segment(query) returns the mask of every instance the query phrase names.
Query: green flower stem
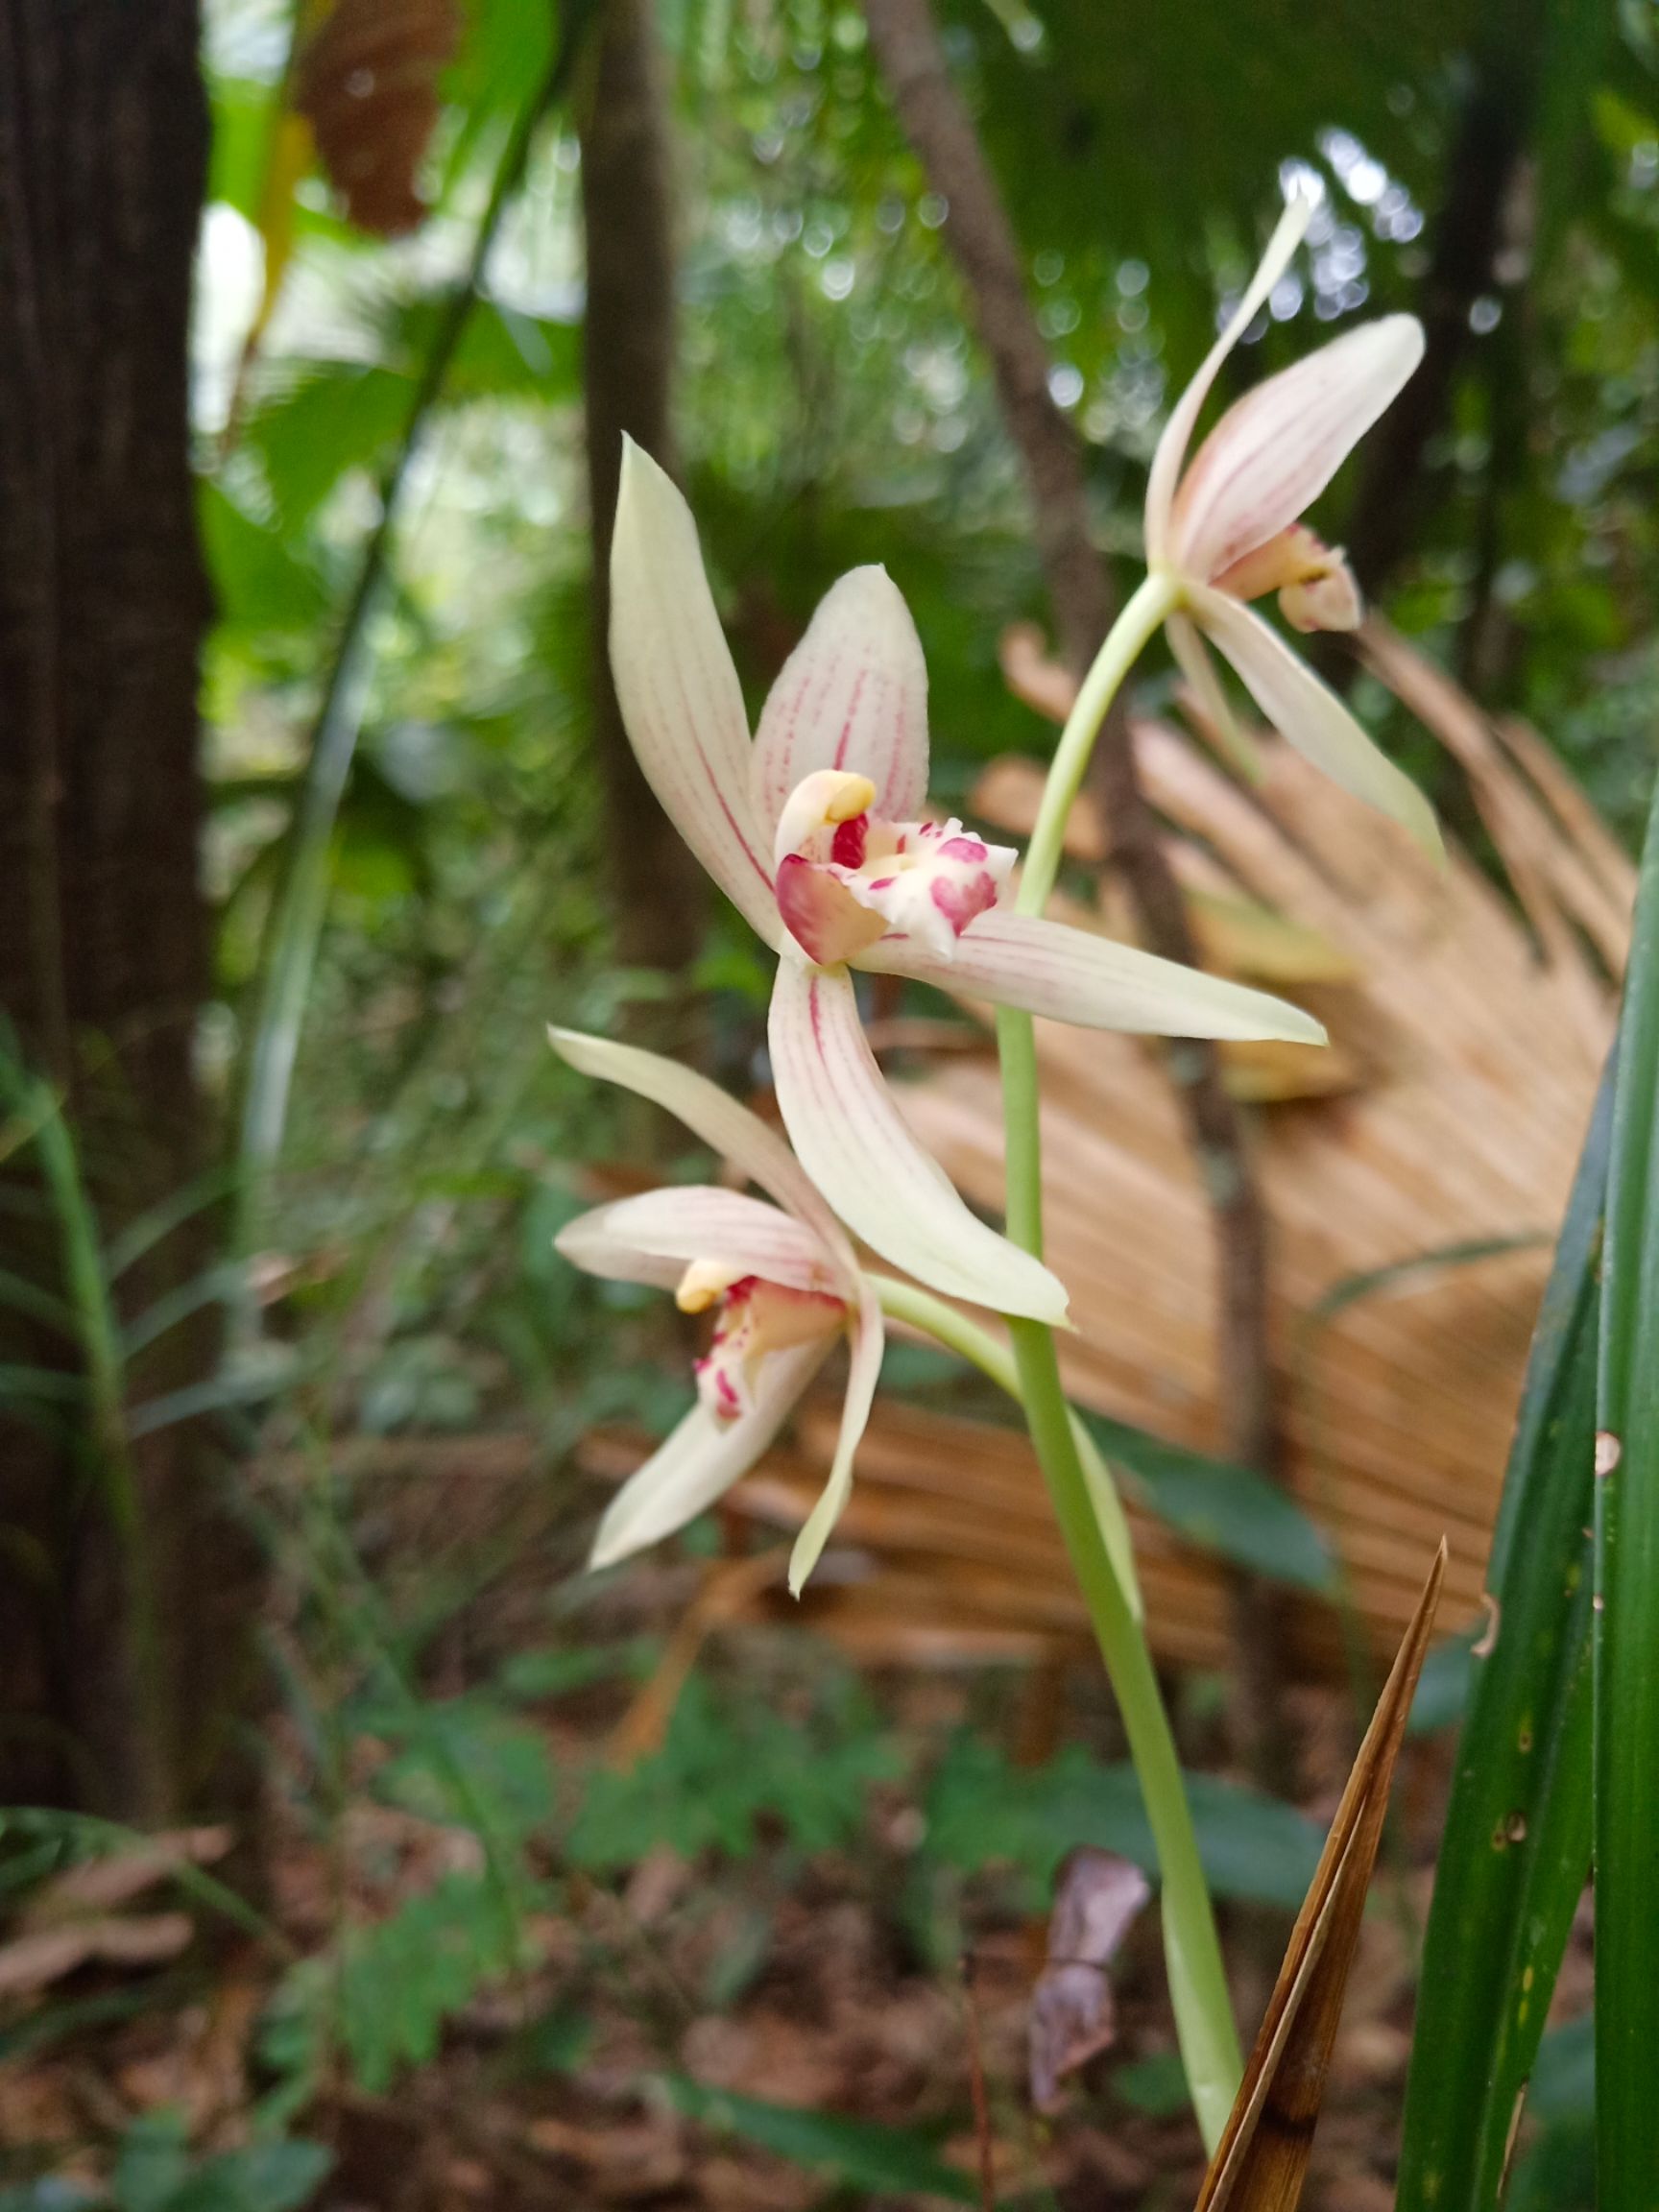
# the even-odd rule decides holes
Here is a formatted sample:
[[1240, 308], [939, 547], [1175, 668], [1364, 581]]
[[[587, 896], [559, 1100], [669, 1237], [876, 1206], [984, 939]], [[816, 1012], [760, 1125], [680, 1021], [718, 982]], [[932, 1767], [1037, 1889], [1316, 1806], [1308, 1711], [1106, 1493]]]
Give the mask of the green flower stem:
[[1159, 1857], [1164, 1887], [1163, 1914], [1170, 1984], [1182, 2054], [1207, 2148], [1213, 2151], [1233, 2104], [1241, 2064], [1215, 1931], [1177, 1757], [1144, 1637], [1128, 1531], [1117, 1491], [1092, 1439], [1062, 1395], [1050, 1331], [1033, 1322], [1012, 1322], [1014, 1352], [945, 1301], [909, 1285], [879, 1275], [870, 1277], [884, 1313], [928, 1334], [966, 1359], [1023, 1406], [1051, 1488], [1060, 1524], [1124, 1720]]
[[[1052, 1331], [1039, 1322], [1011, 1317], [1008, 1323], [1028, 1428], [1125, 1725], [1159, 1859], [1166, 1957], [1179, 2044], [1206, 2149], [1214, 2152], [1241, 2079], [1242, 2064], [1214, 1920], [1177, 1754], [1142, 1624], [1126, 1603], [1074, 1436], [1074, 1422], [1061, 1382]], [[1031, 1017], [1003, 1008], [998, 1018], [1007, 1135], [1008, 1233], [1028, 1249], [1041, 1249], [1040, 1157], [1036, 1118], [1037, 1078]]]
[[[1166, 1957], [1178, 2038], [1196, 2114], [1208, 2149], [1214, 2152], [1237, 2093], [1242, 2065], [1214, 1920], [1172, 1735], [1141, 1623], [1125, 1599], [1062, 1385], [1053, 1334], [1040, 1322], [1011, 1317], [1009, 1323], [1020, 1391], [1035, 1449], [1123, 1719], [1159, 1858]], [[1017, 908], [1039, 915], [1047, 902], [1062, 858], [1066, 827], [1104, 716], [1136, 657], [1178, 602], [1178, 586], [1149, 574], [1127, 603], [1086, 678], [1057, 747], [1023, 869]], [[997, 1016], [1004, 1095], [1007, 1235], [1039, 1258], [1044, 1244], [1038, 1077], [1032, 1019], [1005, 1007]]]
[[1021, 875], [1015, 909], [1029, 916], [1041, 914], [1052, 891], [1063, 855], [1065, 832], [1070, 810], [1083, 785], [1096, 737], [1120, 685], [1142, 649], [1180, 602], [1181, 587], [1174, 578], [1150, 572], [1124, 606], [1083, 682], [1057, 744]]
[[[1016, 1359], [1010, 1348], [945, 1301], [920, 1287], [878, 1274], [869, 1275], [884, 1313], [929, 1335], [975, 1366], [1023, 1408], [1023, 1398]], [[1073, 1444], [1088, 1486], [1099, 1530], [1122, 1599], [1137, 1623], [1143, 1619], [1143, 1604], [1134, 1563], [1132, 1537], [1116, 1482], [1086, 1427], [1069, 1406], [1068, 1412]]]

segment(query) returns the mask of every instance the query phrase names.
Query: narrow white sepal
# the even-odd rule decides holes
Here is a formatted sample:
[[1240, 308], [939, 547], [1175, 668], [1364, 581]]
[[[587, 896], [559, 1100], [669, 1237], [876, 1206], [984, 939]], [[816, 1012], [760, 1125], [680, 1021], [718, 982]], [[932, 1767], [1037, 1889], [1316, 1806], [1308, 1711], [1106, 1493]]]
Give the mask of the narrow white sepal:
[[1345, 790], [1398, 821], [1431, 855], [1443, 856], [1443, 842], [1432, 808], [1416, 785], [1383, 755], [1344, 705], [1259, 615], [1226, 594], [1206, 588], [1192, 589], [1190, 604], [1195, 616], [1241, 679], [1266, 719], [1295, 750]]
[[829, 590], [774, 685], [761, 716], [753, 754], [754, 808], [770, 837], [793, 790], [810, 774], [827, 769], [866, 777], [876, 787], [875, 812], [887, 820], [909, 821], [926, 807], [929, 756], [926, 712], [926, 670], [921, 643], [904, 599], [882, 566], [871, 565], [849, 572]]
[[603, 1518], [589, 1556], [590, 1570], [611, 1566], [675, 1533], [708, 1509], [760, 1459], [811, 1381], [834, 1341], [832, 1337], [768, 1356], [756, 1382], [754, 1407], [730, 1424], [719, 1423], [699, 1404], [619, 1490]]
[[1066, 1320], [1067, 1293], [1048, 1269], [973, 1214], [938, 1166], [907, 1128], [864, 1038], [849, 971], [814, 968], [786, 953], [781, 961], [771, 1004], [769, 1042], [780, 1108], [798, 1158], [842, 1220], [884, 1258], [936, 1290], [998, 1310], [1057, 1324]]
[[867, 1283], [860, 1281], [858, 1310], [853, 1330], [849, 1377], [834, 1458], [826, 1486], [801, 1531], [792, 1551], [788, 1574], [790, 1593], [798, 1599], [851, 1495], [855, 1453], [867, 1426], [884, 1352], [884, 1323], [878, 1303]]
[[690, 510], [671, 480], [641, 447], [626, 438], [611, 561], [611, 661], [623, 722], [642, 771], [667, 815], [704, 866], [768, 944], [776, 948], [781, 934], [766, 836], [757, 822], [751, 793], [752, 748], [739, 681], [713, 604]]
[[1176, 491], [1188, 448], [1199, 416], [1219, 370], [1288, 265], [1306, 231], [1313, 211], [1313, 201], [1300, 190], [1291, 194], [1251, 282], [1209, 352], [1178, 400], [1161, 435], [1149, 471], [1144, 516], [1145, 551], [1148, 566], [1170, 566], [1170, 523]]
[[1264, 772], [1258, 748], [1241, 727], [1200, 634], [1188, 615], [1176, 613], [1166, 620], [1166, 636], [1182, 676], [1192, 689], [1202, 713], [1212, 726], [1217, 743], [1240, 775], [1253, 783], [1260, 783]]
[[617, 1085], [671, 1113], [715, 1152], [731, 1162], [788, 1212], [813, 1230], [849, 1282], [856, 1272], [851, 1246], [830, 1207], [781, 1136], [709, 1079], [660, 1054], [551, 1025], [547, 1033], [555, 1052], [579, 1071]]
[[1423, 357], [1425, 333], [1410, 315], [1394, 315], [1351, 330], [1249, 391], [1226, 412], [1196, 453], [1176, 493], [1169, 543], [1172, 565], [1199, 580], [1212, 580], [1295, 522], [1325, 489], [1343, 461], [1399, 393]]
[[622, 1199], [583, 1214], [565, 1225], [554, 1239], [556, 1249], [571, 1263], [597, 1277], [676, 1288], [690, 1262], [703, 1262], [739, 1277], [752, 1274], [790, 1288], [844, 1296], [847, 1286], [820, 1239], [805, 1225], [775, 1206], [736, 1191], [710, 1186], [669, 1186]]
[[1080, 1027], [1171, 1037], [1289, 1041], [1317, 1046], [1329, 1041], [1321, 1023], [1287, 1001], [1067, 924], [1000, 908], [977, 918], [960, 938], [950, 960], [942, 960], [908, 941], [885, 939], [860, 963]]

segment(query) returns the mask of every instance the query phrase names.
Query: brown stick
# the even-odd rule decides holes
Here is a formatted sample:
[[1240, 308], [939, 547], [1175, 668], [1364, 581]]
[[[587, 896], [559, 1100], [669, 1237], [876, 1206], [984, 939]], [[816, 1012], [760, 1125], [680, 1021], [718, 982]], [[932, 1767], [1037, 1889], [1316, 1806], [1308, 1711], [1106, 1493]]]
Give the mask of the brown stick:
[[[1090, 532], [1083, 455], [1073, 429], [1049, 394], [1049, 359], [1029, 302], [1021, 253], [993, 173], [951, 77], [927, 0], [863, 0], [871, 38], [902, 128], [932, 187], [949, 204], [943, 234], [960, 272], [994, 375], [1005, 423], [1022, 463], [1032, 499], [1036, 539], [1065, 659], [1079, 677], [1092, 661], [1115, 613], [1111, 580]], [[1228, 1453], [1239, 1462], [1277, 1475], [1283, 1459], [1267, 1337], [1267, 1222], [1240, 1122], [1212, 1045], [1177, 1046], [1169, 1056], [1192, 1148], [1212, 1208], [1218, 1264], [1217, 1366]], [[1162, 956], [1196, 964], [1184, 901], [1142, 785], [1125, 719], [1115, 710], [1096, 749], [1095, 777], [1108, 826], [1111, 858], [1128, 887], [1147, 946]], [[1290, 1762], [1278, 1713], [1283, 1640], [1275, 1599], [1263, 1584], [1240, 1575], [1232, 1586], [1238, 1674], [1233, 1707], [1237, 1749], [1264, 1786], [1285, 1789]]]

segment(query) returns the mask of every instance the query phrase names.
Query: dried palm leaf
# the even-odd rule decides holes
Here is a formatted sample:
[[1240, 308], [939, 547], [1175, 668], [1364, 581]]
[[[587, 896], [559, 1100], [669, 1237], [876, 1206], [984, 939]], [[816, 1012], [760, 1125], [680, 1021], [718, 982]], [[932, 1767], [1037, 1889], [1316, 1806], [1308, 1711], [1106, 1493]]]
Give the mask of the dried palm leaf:
[[[1367, 657], [1464, 766], [1476, 785], [1513, 897], [1459, 854], [1439, 869], [1270, 739], [1263, 784], [1246, 792], [1190, 736], [1161, 721], [1134, 729], [1142, 778], [1166, 821], [1200, 926], [1219, 905], [1268, 916], [1274, 927], [1208, 936], [1210, 957], [1254, 978], [1304, 962], [1300, 997], [1331, 1026], [1344, 1089], [1322, 1097], [1313, 1072], [1262, 1081], [1245, 1057], [1234, 1079], [1265, 1099], [1250, 1127], [1274, 1234], [1270, 1306], [1293, 1492], [1334, 1540], [1351, 1595], [1380, 1651], [1390, 1649], [1413, 1613], [1422, 1548], [1448, 1530], [1447, 1614], [1461, 1623], [1479, 1613], [1483, 1568], [1532, 1321], [1614, 1014], [1635, 872], [1566, 774], [1530, 732], [1491, 721], [1408, 645], [1373, 621], [1362, 638]], [[1210, 1213], [1161, 1057], [1181, 1048], [1040, 1024], [1051, 1262], [1071, 1291], [1078, 1334], [1064, 1347], [1068, 1382], [1082, 1405], [1204, 1451], [1217, 1446]], [[1080, 1638], [1084, 1628], [1024, 1443], [1013, 1432], [889, 1408], [871, 1432], [842, 1539], [849, 1580], [811, 1600], [816, 1621], [863, 1657], [1005, 1655]], [[994, 1211], [1001, 1198], [1003, 1122], [990, 1046], [978, 1056], [954, 1053], [905, 1091], [907, 1116], [972, 1200]], [[1154, 1646], [1168, 1659], [1218, 1664], [1228, 1651], [1219, 1571], [1137, 1515]], [[792, 1527], [815, 1492], [825, 1426], [815, 1415], [738, 1496], [759, 1520]], [[981, 817], [1019, 832], [1032, 819], [1041, 777], [1034, 762], [1005, 759], [986, 772], [974, 799]], [[1291, 1642], [1305, 1667], [1339, 1665], [1338, 1626], [1326, 1608], [1298, 1600]], [[1025, 656], [1020, 688], [1060, 711], [1067, 680]], [[1097, 859], [1108, 843], [1096, 810], [1082, 802], [1071, 824], [1075, 856]]]

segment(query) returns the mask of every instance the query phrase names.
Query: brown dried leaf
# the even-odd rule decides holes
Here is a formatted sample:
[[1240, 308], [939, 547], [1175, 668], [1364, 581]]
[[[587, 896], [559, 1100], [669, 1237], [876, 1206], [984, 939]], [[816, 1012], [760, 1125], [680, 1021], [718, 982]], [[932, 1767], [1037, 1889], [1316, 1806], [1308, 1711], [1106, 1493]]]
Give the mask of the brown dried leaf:
[[229, 1827], [217, 1826], [169, 1831], [148, 1837], [115, 1852], [78, 1864], [41, 1887], [25, 1916], [30, 1927], [42, 1928], [87, 1914], [108, 1913], [184, 1866], [211, 1864], [228, 1852], [234, 1838]]
[[461, 20], [457, 0], [339, 0], [305, 40], [296, 62], [294, 107], [312, 126], [322, 166], [344, 200], [350, 222], [376, 235], [393, 236], [416, 228], [428, 211], [417, 188], [418, 172], [439, 115], [438, 75], [459, 46]]
[[102, 1961], [119, 1965], [144, 1965], [161, 1962], [180, 1955], [191, 1939], [194, 1925], [186, 1913], [173, 1912], [149, 1915], [93, 1918], [24, 1934], [0, 1948], [0, 1996], [21, 1996], [38, 1991], [88, 1962]]
[[1300, 2200], [1349, 1973], [1358, 1939], [1367, 1891], [1382, 1830], [1392, 1774], [1430, 1636], [1448, 1554], [1444, 1539], [1354, 1766], [1310, 1888], [1298, 1919], [1236, 2102], [1198, 2199], [1196, 2212], [1293, 2212]]
[[1048, 1935], [1047, 1962], [1033, 1990], [1028, 2033], [1030, 2092], [1037, 2110], [1048, 2114], [1062, 2102], [1061, 2081], [1112, 2043], [1116, 2033], [1115, 2008], [1105, 1968], [1151, 1893], [1142, 1870], [1124, 1859], [1093, 1847], [1081, 1847], [1070, 1854], [1062, 1869]]

